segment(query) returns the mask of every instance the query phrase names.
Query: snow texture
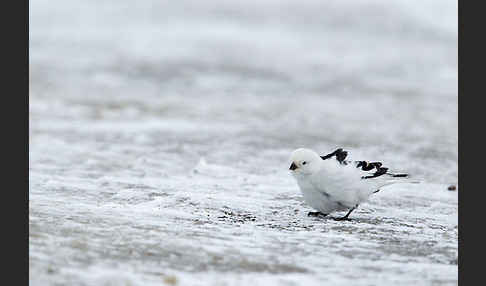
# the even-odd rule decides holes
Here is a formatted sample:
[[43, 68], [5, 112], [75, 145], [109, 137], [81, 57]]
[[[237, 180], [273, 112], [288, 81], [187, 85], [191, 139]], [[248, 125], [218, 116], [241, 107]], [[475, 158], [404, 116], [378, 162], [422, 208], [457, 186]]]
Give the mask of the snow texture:
[[[154, 1], [86, 1], [34, 0], [30, 2], [30, 76], [29, 277], [31, 285], [442, 285], [457, 285], [458, 230], [457, 197], [460, 188], [450, 192], [447, 186], [458, 183], [457, 70], [457, 1]], [[326, 154], [338, 147], [346, 148], [354, 158], [383, 162], [394, 170], [409, 173], [419, 184], [389, 185], [353, 212], [351, 220], [342, 222], [305, 216], [310, 211], [288, 169], [290, 151], [303, 146]]]

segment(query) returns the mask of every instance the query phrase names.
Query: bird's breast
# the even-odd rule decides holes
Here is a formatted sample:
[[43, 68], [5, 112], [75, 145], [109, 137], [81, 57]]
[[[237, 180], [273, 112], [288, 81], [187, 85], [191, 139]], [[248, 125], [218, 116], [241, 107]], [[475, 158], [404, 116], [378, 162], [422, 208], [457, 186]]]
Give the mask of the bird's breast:
[[303, 181], [298, 181], [299, 187], [302, 193], [305, 202], [311, 207], [317, 210], [325, 213], [329, 213], [337, 209], [339, 206], [329, 193], [323, 188], [318, 189], [308, 181], [302, 180]]

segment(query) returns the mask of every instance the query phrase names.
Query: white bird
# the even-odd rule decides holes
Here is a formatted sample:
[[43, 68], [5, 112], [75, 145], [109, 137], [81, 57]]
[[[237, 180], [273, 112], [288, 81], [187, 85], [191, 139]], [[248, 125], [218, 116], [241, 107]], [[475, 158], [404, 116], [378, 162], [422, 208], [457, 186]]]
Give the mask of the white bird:
[[292, 152], [290, 159], [292, 162], [289, 169], [295, 178], [302, 193], [305, 202], [318, 212], [308, 212], [308, 216], [326, 216], [332, 212], [350, 210], [345, 216], [335, 220], [346, 220], [353, 210], [361, 203], [367, 200], [371, 194], [378, 192], [380, 187], [393, 183], [388, 179], [393, 178], [407, 177], [407, 174], [396, 174], [388, 172], [388, 168], [382, 167], [382, 162], [352, 161], [345, 160], [347, 156], [347, 152], [340, 148], [325, 156], [321, 156], [309, 149], [299, 148]]

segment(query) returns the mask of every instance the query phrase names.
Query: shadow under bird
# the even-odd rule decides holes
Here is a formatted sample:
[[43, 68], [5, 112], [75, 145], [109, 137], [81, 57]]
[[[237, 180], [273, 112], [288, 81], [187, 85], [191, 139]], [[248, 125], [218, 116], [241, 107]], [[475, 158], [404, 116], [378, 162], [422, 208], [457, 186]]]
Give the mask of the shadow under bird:
[[347, 220], [352, 211], [356, 209], [359, 204], [367, 200], [371, 194], [378, 192], [383, 186], [395, 183], [397, 178], [406, 178], [409, 174], [399, 173], [391, 173], [381, 162], [351, 161], [346, 160], [347, 152], [340, 148], [329, 154], [322, 156], [309, 149], [299, 148], [292, 152], [290, 158], [292, 162], [289, 169], [296, 180], [301, 191], [305, 202], [318, 212], [308, 212], [308, 216], [326, 216], [331, 213], [337, 211], [348, 211], [347, 215], [334, 220]]

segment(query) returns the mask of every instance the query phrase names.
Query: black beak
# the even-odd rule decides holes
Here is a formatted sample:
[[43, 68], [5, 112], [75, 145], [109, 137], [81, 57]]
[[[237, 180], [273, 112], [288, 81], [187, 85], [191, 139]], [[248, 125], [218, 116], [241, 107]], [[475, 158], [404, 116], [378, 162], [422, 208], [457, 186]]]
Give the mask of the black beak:
[[293, 162], [292, 163], [289, 169], [289, 170], [293, 170], [292, 171], [298, 168], [296, 164]]

